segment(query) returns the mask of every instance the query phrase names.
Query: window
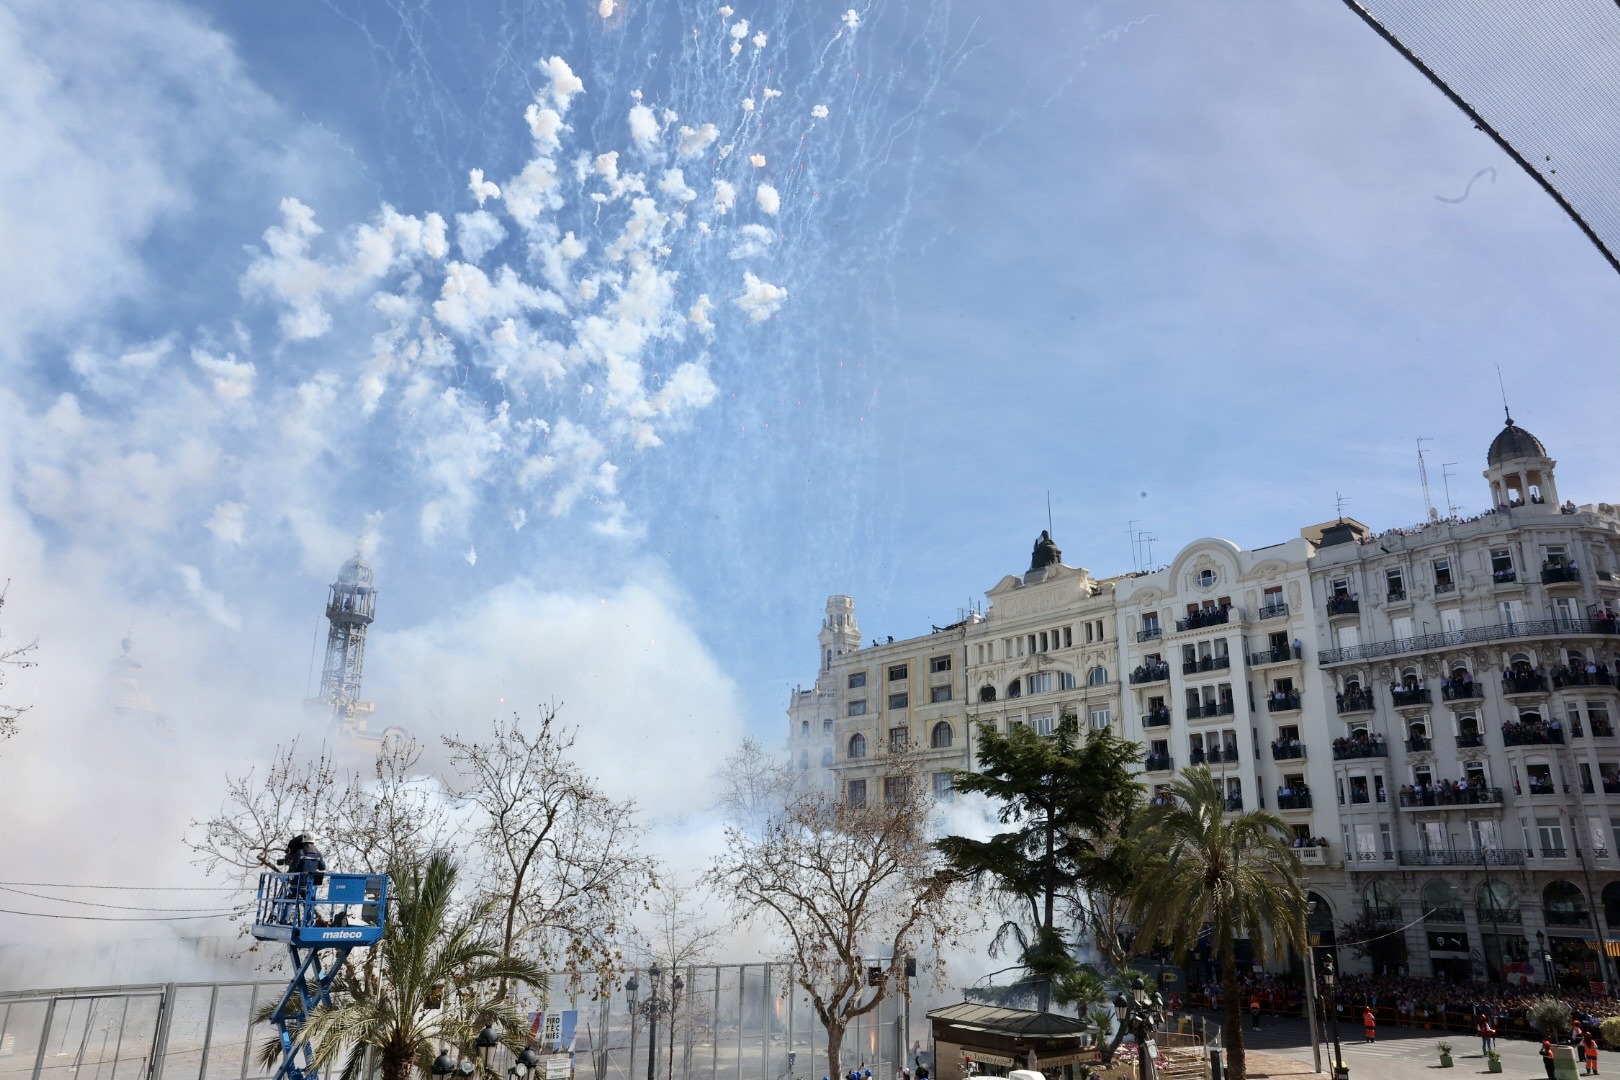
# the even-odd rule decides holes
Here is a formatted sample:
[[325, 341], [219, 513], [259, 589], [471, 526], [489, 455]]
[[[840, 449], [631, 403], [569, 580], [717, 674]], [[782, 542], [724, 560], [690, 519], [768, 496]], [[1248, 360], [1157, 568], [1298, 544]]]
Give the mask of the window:
[[936, 674], [952, 671], [952, 658], [949, 654], [931, 658], [929, 662], [930, 666], [930, 672]]
[[937, 772], [932, 774], [932, 784], [934, 797], [937, 801], [944, 802], [952, 801], [954, 796], [953, 776], [948, 772]]
[[803, 720], [801, 724], [800, 734], [802, 738], [807, 738], [810, 736], [811, 730], [810, 722], [807, 720]]
[[888, 679], [890, 682], [903, 681], [908, 678], [908, 665], [903, 663], [889, 666], [888, 671]]
[[1433, 560], [1432, 564], [1436, 591], [1441, 592], [1451, 591], [1455, 586], [1448, 557]]
[[867, 804], [867, 787], [865, 779], [848, 780], [847, 791], [847, 806], [857, 809], [865, 808]]
[[1352, 594], [1349, 578], [1339, 578], [1331, 581], [1329, 588], [1331, 598], [1338, 599], [1349, 599]]
[[1555, 857], [1565, 854], [1564, 836], [1560, 819], [1556, 817], [1536, 819], [1537, 831], [1543, 857]]
[[931, 748], [938, 749], [948, 748], [952, 746], [954, 733], [951, 725], [945, 721], [940, 721], [934, 725], [931, 732], [930, 743]]
[[850, 673], [847, 682], [847, 688], [852, 689], [865, 687], [867, 683], [867, 673], [863, 671]]
[[1108, 672], [1104, 667], [1098, 666], [1091, 669], [1087, 675], [1087, 684], [1091, 686], [1099, 686], [1106, 685], [1108, 681]]
[[1063, 642], [1064, 648], [1072, 647], [1073, 641], [1072, 627], [1066, 626], [1062, 629]]
[[1077, 681], [1075, 677], [1072, 673], [1065, 671], [1058, 672], [1058, 689], [1064, 691], [1076, 689]]
[[1037, 735], [1051, 735], [1053, 730], [1054, 716], [1052, 711], [1048, 710], [1043, 712], [1031, 714], [1029, 721]]
[[848, 716], [856, 716], [865, 715], [867, 711], [867, 702], [865, 698], [849, 701], [847, 708]]
[[822, 719], [822, 736], [825, 738], [832, 736], [834, 728], [834, 721], [829, 718]]
[[866, 741], [863, 734], [855, 733], [848, 741], [848, 758], [853, 759], [863, 759], [866, 755]]
[[1507, 548], [1490, 549], [1490, 560], [1493, 577], [1496, 582], [1511, 582], [1516, 580], [1516, 573], [1511, 549]]
[[1566, 549], [1564, 545], [1545, 545], [1542, 549], [1544, 566], [1554, 568], [1563, 568], [1567, 562]]
[[889, 750], [896, 752], [902, 751], [908, 746], [908, 729], [903, 726], [889, 728]]
[[1158, 637], [1161, 632], [1158, 612], [1147, 612], [1142, 615], [1142, 629], [1141, 633], [1144, 638]]
[[891, 693], [888, 697], [888, 708], [892, 710], [904, 709], [908, 707], [909, 701], [909, 696], [907, 692]]
[[1021, 697], [1022, 691], [1022, 680], [1015, 678], [1008, 686], [1006, 696], [1010, 699], [1016, 699]]
[[1091, 707], [1089, 720], [1090, 726], [1093, 730], [1107, 730], [1111, 725], [1111, 713], [1108, 707]]
[[1386, 578], [1386, 586], [1388, 599], [1393, 602], [1406, 599], [1406, 592], [1404, 578], [1404, 571], [1399, 567], [1387, 569], [1385, 574]]
[[931, 687], [929, 699], [931, 703], [947, 702], [952, 700], [952, 686], [948, 685], [944, 685]]
[[1217, 576], [1214, 570], [1206, 568], [1199, 572], [1196, 578], [1196, 583], [1202, 588], [1208, 588], [1213, 587], [1217, 580]]
[[1051, 672], [1042, 672], [1026, 676], [1027, 692], [1031, 695], [1050, 692], [1053, 687], [1053, 677]]
[[903, 800], [909, 793], [908, 777], [902, 776], [896, 777], [885, 777], [883, 783], [885, 804], [894, 804]]

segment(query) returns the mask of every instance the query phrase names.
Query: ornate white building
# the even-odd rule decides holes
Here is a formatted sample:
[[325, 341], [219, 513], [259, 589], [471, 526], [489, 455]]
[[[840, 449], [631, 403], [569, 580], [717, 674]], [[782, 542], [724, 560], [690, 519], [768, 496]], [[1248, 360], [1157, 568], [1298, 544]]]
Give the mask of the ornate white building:
[[1484, 474], [1495, 509], [1470, 520], [1443, 519], [1378, 534], [1349, 518], [1306, 528], [1295, 539], [1251, 551], [1210, 537], [1188, 544], [1164, 570], [1098, 580], [1067, 564], [1044, 532], [1025, 574], [1007, 577], [987, 593], [988, 610], [916, 638], [863, 645], [850, 596], [830, 597], [820, 637], [820, 670], [814, 687], [793, 692], [789, 747], [806, 780], [853, 800], [882, 797], [885, 748], [922, 745], [939, 794], [948, 796], [948, 769], [971, 767], [975, 724], [1027, 724], [1045, 730], [1066, 712], [1142, 744], [1148, 794], [1188, 764], [1207, 764], [1224, 783], [1231, 810], [1275, 810], [1294, 835], [1316, 906], [1309, 925], [1329, 948], [1348, 922], [1377, 930], [1370, 956], [1340, 955], [1343, 970], [1374, 967], [1461, 978], [1542, 981], [1549, 958], [1560, 977], [1615, 981], [1611, 951], [1620, 952], [1620, 703], [1615, 680], [1620, 671], [1620, 513], [1614, 506], [1560, 504], [1552, 460], [1540, 441], [1510, 420], [1490, 445]]

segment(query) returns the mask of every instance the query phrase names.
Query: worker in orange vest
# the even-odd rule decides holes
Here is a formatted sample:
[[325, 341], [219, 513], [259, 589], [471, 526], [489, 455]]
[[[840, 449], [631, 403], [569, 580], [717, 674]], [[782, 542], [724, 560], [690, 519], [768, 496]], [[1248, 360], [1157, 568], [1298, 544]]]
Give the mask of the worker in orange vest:
[[1587, 1032], [1583, 1045], [1586, 1068], [1586, 1075], [1598, 1076], [1598, 1043], [1595, 1033]]
[[1376, 1018], [1373, 1011], [1370, 1006], [1364, 1010], [1363, 1021], [1365, 1040], [1368, 1044], [1376, 1042]]

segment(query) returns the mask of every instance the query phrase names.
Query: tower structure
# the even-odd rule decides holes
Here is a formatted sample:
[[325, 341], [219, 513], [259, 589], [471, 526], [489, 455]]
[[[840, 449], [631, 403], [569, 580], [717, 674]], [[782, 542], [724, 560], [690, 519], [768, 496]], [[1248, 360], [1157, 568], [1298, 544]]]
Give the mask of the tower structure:
[[364, 730], [367, 719], [374, 710], [374, 703], [361, 699], [366, 632], [375, 615], [375, 593], [372, 570], [358, 553], [342, 565], [337, 579], [329, 588], [326, 613], [329, 624], [328, 640], [317, 702], [328, 711], [333, 724], [351, 730]]

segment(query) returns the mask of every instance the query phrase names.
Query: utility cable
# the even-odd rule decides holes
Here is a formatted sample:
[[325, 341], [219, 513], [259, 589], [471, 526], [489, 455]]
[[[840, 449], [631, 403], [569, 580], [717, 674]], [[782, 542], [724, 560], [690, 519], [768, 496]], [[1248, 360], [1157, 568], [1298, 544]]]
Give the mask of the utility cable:
[[180, 886], [176, 887], [62, 883], [18, 881], [0, 881], [0, 886], [13, 887], [23, 887], [123, 891], [152, 891], [175, 892], [199, 891], [220, 892], [255, 892], [255, 886]]
[[95, 907], [126, 911], [159, 912], [220, 912], [241, 910], [240, 905], [228, 908], [214, 907], [161, 907], [129, 906], [79, 900], [63, 896], [56, 896], [0, 885], [2, 891], [58, 903]]
[[152, 916], [119, 916], [73, 915], [56, 913], [34, 912], [0, 908], [0, 914], [47, 918], [76, 921], [127, 922], [154, 922], [217, 919], [235, 916], [246, 913], [251, 906], [244, 906], [239, 908], [208, 915]]

